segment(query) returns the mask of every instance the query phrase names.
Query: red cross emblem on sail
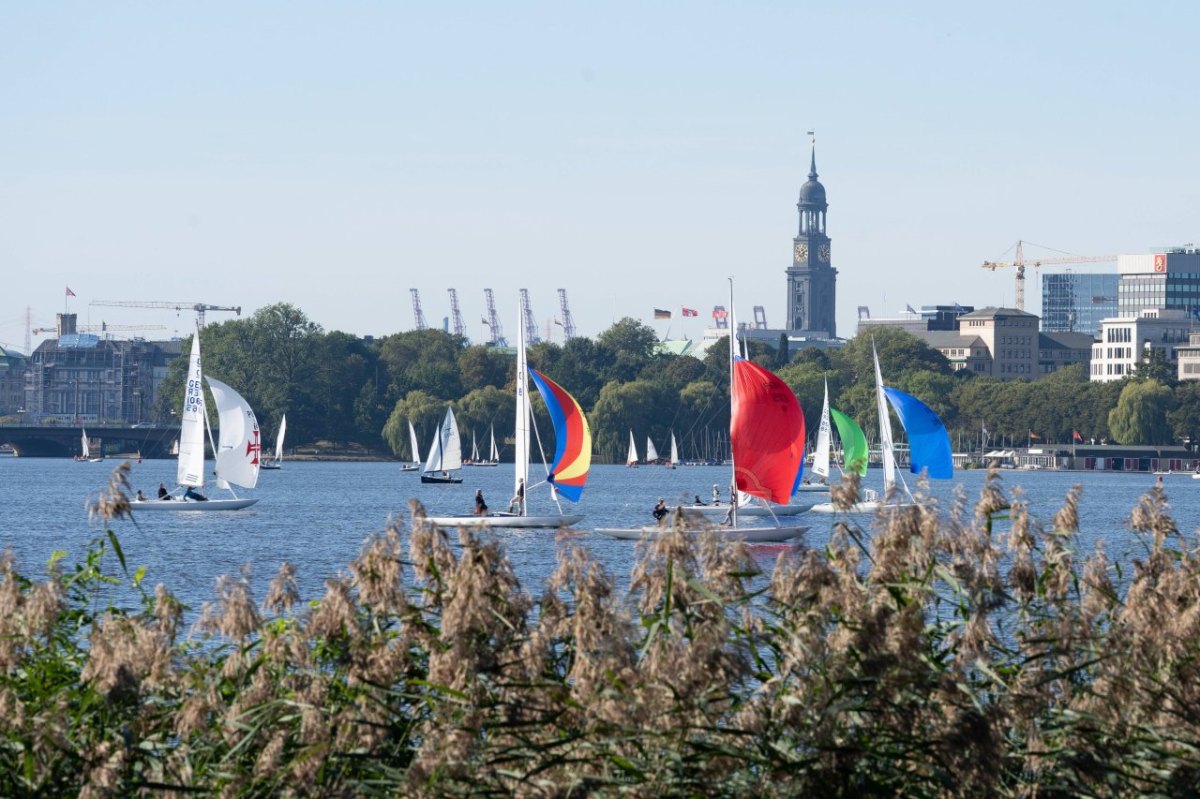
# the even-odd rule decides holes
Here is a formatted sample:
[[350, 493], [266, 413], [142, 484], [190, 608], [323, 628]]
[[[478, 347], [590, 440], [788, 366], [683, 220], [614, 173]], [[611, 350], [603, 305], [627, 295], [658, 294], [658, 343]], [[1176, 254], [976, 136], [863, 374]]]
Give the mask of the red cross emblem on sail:
[[246, 455], [251, 457], [251, 465], [258, 465], [259, 461], [259, 457], [261, 450], [261, 444], [259, 440], [259, 431], [256, 427], [253, 431], [253, 438], [247, 441]]

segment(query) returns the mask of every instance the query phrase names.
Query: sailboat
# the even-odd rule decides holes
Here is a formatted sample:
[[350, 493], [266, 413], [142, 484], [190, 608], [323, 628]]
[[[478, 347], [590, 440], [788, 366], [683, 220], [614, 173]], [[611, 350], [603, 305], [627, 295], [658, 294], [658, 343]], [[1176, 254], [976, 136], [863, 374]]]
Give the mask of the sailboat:
[[443, 422], [436, 432], [421, 477], [421, 483], [457, 484], [462, 482], [462, 477], [455, 477], [452, 473], [462, 468], [461, 444], [457, 424], [451, 407], [448, 407]]
[[493, 426], [491, 432], [491, 449], [490, 458], [486, 460], [481, 458], [477, 444], [474, 431], [472, 433], [472, 453], [469, 465], [479, 467], [485, 467], [496, 466], [498, 463], [498, 454], [496, 446]]
[[676, 468], [679, 462], [679, 457], [677, 443], [673, 431], [672, 431], [670, 439], [670, 457], [665, 465], [672, 469]]
[[[538, 371], [527, 366], [523, 324], [518, 324], [517, 352], [515, 442], [514, 467], [514, 494], [507, 511], [490, 512], [482, 515], [427, 516], [427, 521], [440, 526], [481, 526], [515, 528], [555, 528], [568, 526], [582, 520], [583, 514], [564, 514], [558, 499], [560, 495], [574, 502], [579, 501], [589, 474], [592, 444], [590, 430], [582, 409], [572, 395], [556, 383]], [[529, 471], [532, 418], [529, 389], [530, 377], [546, 405], [554, 428], [555, 453], [544, 483], [549, 485], [551, 496], [558, 508], [558, 514], [530, 515], [527, 506], [529, 493], [543, 483], [529, 484]]]
[[421, 464], [419, 452], [419, 444], [416, 431], [410, 419], [408, 424], [410, 439], [410, 451], [412, 462], [402, 465], [401, 471], [417, 471]]
[[646, 455], [645, 459], [647, 464], [655, 464], [660, 460], [655, 446], [651, 438], [647, 435], [646, 446]]
[[[926, 471], [932, 479], [951, 479], [953, 475], [951, 445], [947, 430], [935, 412], [915, 397], [883, 383], [877, 354], [873, 344], [874, 372], [876, 384], [876, 402], [879, 419], [880, 444], [884, 478], [883, 493], [879, 496], [868, 490], [863, 499], [846, 509], [835, 508], [831, 502], [813, 505], [812, 511], [820, 513], [874, 513], [884, 505], [896, 507], [918, 504], [901, 475], [897, 473], [889, 409], [889, 404], [894, 408], [909, 439], [910, 453], [910, 470], [914, 475]], [[843, 437], [846, 467], [862, 476], [866, 475], [866, 444], [860, 428], [847, 417], [837, 414], [839, 434]], [[843, 431], [842, 419], [848, 424]]]
[[281, 417], [278, 433], [276, 439], [273, 458], [263, 459], [260, 468], [267, 470], [276, 470], [281, 469], [282, 465], [283, 451], [283, 445], [286, 432], [286, 414]]
[[104, 459], [103, 455], [93, 456], [91, 451], [89, 438], [85, 428], [81, 428], [81, 454], [76, 460], [83, 462], [102, 462]]
[[[784, 382], [770, 371], [746, 359], [736, 356], [736, 325], [731, 319], [729, 348], [731, 416], [730, 425], [732, 486], [739, 492], [783, 505], [788, 502], [803, 465], [805, 433], [804, 415], [796, 396]], [[750, 527], [738, 527], [738, 517], [745, 514], [737, 503], [724, 509], [729, 514], [731, 526], [718, 528], [721, 537], [757, 543], [789, 542], [803, 534], [809, 527], [789, 525]], [[645, 526], [632, 528], [600, 528], [595, 532], [613, 538], [631, 540], [661, 536], [671, 531], [670, 526]], [[684, 514], [685, 532], [699, 533], [712, 528], [711, 522], [696, 514]], [[730, 309], [733, 307], [732, 282], [730, 278]]]
[[639, 460], [634, 437], [632, 430], [630, 430], [629, 441], [629, 446], [627, 454], [626, 463], [627, 467], [632, 468], [637, 468]]
[[[198, 329], [192, 343], [182, 417], [177, 474], [178, 487], [163, 498], [133, 500], [134, 511], [197, 511], [238, 510], [259, 502], [257, 498], [238, 497], [231, 487], [255, 488], [259, 474], [261, 447], [259, 427], [254, 412], [239, 394], [221, 381], [202, 375], [199, 335]], [[217, 487], [227, 490], [234, 496], [229, 499], [209, 499], [199, 492], [205, 485], [205, 432], [211, 442], [203, 385], [206, 379], [215, 400], [220, 426], [218, 442], [213, 444]]]

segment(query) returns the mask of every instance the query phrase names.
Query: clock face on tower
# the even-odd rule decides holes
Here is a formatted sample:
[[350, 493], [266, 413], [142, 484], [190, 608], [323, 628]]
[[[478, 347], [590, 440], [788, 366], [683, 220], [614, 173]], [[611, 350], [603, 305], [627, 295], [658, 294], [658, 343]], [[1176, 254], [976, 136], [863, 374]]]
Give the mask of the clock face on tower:
[[807, 244], [801, 243], [797, 243], [794, 248], [795, 259], [798, 261], [807, 260], [808, 256], [808, 248]]
[[818, 260], [824, 263], [829, 263], [831, 251], [829, 244], [822, 244], [818, 250]]

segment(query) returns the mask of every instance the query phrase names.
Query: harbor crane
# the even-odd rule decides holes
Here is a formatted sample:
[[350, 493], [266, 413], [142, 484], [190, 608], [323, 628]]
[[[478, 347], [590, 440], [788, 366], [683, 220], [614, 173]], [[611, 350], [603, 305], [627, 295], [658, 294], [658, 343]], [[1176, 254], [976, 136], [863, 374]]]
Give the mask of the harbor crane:
[[1040, 267], [1044, 265], [1051, 265], [1112, 262], [1117, 260], [1116, 256], [1081, 256], [1066, 254], [1062, 257], [1032, 259], [1026, 262], [1023, 252], [1023, 241], [1017, 240], [1015, 247], [1015, 254], [1012, 262], [998, 262], [984, 261], [981, 267], [994, 271], [999, 267], [1016, 267], [1014, 302], [1017, 309], [1024, 310], [1024, 296], [1025, 270], [1026, 266]]
[[427, 326], [421, 303], [419, 292], [415, 287], [410, 289], [416, 328], [415, 329], [419, 331], [427, 329]]
[[536, 320], [532, 310], [528, 290], [524, 288], [519, 289], [521, 312], [526, 334], [526, 339], [528, 344], [536, 344], [541, 342], [541, 338], [538, 334], [538, 330]]
[[502, 347], [508, 347], [508, 342], [504, 336], [502, 328], [496, 309], [493, 292], [491, 288], [484, 288], [487, 316], [483, 321], [488, 326], [490, 333], [490, 342], [493, 346]]
[[233, 312], [240, 317], [241, 311], [241, 306], [221, 306], [203, 303], [159, 301], [119, 301], [93, 300], [88, 305], [95, 306], [160, 309], [171, 309], [176, 311], [191, 310], [197, 312], [197, 327], [203, 327], [205, 323], [205, 314], [210, 311], [223, 312]]
[[448, 292], [450, 297], [451, 309], [451, 317], [454, 333], [461, 337], [466, 337], [465, 325], [461, 313], [456, 289], [449, 287]]
[[557, 290], [560, 300], [560, 308], [562, 317], [561, 322], [564, 333], [564, 341], [574, 338], [576, 334], [576, 330], [575, 326], [568, 302], [566, 289], [561, 288]]
[[[125, 332], [143, 330], [167, 330], [166, 326], [157, 324], [137, 325], [111, 325], [103, 322], [98, 325], [77, 325], [74, 331], [84, 333]], [[38, 327], [31, 329], [31, 333], [36, 335], [59, 331], [58, 327]]]

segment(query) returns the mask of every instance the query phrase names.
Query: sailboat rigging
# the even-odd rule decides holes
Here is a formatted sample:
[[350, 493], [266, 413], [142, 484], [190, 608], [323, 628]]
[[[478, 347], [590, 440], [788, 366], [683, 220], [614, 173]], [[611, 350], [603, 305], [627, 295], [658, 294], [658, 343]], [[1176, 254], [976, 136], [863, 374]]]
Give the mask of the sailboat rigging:
[[462, 468], [461, 442], [456, 420], [452, 408], [448, 406], [445, 417], [435, 434], [421, 477], [421, 483], [457, 484], [462, 482], [462, 477], [453, 474]]
[[[231, 486], [254, 489], [258, 479], [261, 457], [260, 430], [253, 411], [240, 394], [219, 380], [205, 376], [201, 368], [199, 327], [192, 342], [182, 416], [177, 476], [178, 488], [161, 498], [132, 501], [135, 511], [192, 511], [239, 510], [259, 502], [257, 498], [238, 497]], [[205, 433], [212, 440], [203, 387], [206, 380], [212, 392], [220, 424], [219, 439], [212, 446], [215, 457], [216, 486], [232, 493], [232, 499], [209, 499], [199, 492], [205, 486]]]
[[[736, 325], [731, 319], [729, 350], [730, 390], [731, 492], [739, 492], [781, 504], [787, 503], [803, 466], [805, 431], [804, 415], [796, 396], [786, 384], [770, 371], [736, 354]], [[752, 542], [789, 542], [799, 537], [808, 527], [778, 525], [771, 527], [739, 527], [737, 519], [743, 510], [735, 503], [728, 511], [731, 526], [717, 529], [722, 537]], [[670, 527], [645, 526], [633, 528], [600, 528], [596, 532], [613, 538], [633, 540], [664, 535], [670, 531]], [[692, 534], [712, 529], [711, 524], [698, 515], [684, 514], [685, 532]], [[733, 281], [730, 277], [730, 310], [733, 308]]]
[[632, 430], [629, 431], [629, 446], [626, 459], [626, 465], [630, 468], [637, 468], [639, 460], [634, 437]]
[[410, 452], [411, 462], [402, 465], [401, 471], [417, 471], [420, 467], [421, 463], [419, 443], [416, 432], [411, 420], [409, 420], [408, 425], [410, 441]]
[[[507, 511], [490, 512], [484, 515], [461, 515], [426, 517], [429, 522], [442, 526], [482, 526], [520, 528], [562, 527], [577, 523], [583, 518], [583, 514], [564, 514], [559, 500], [560, 495], [575, 503], [580, 499], [589, 474], [592, 447], [590, 430], [582, 409], [572, 395], [545, 375], [527, 365], [523, 325], [518, 325], [514, 473], [514, 494]], [[529, 389], [530, 377], [547, 407], [555, 433], [555, 452], [545, 480], [531, 485], [529, 479], [532, 420]], [[528, 514], [529, 493], [542, 485], [549, 485], [551, 497], [558, 509], [558, 514]]]

